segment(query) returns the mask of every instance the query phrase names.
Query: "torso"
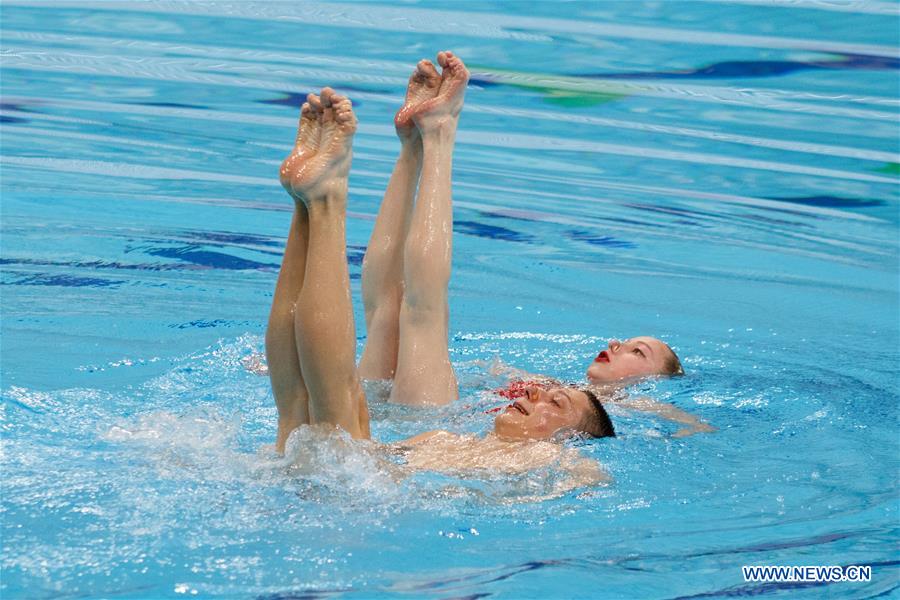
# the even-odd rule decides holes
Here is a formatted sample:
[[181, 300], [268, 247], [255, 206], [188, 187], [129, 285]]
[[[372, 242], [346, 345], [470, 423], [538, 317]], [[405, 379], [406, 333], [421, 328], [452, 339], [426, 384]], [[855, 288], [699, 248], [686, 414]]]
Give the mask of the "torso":
[[507, 441], [490, 434], [482, 438], [471, 435], [461, 435], [439, 430], [420, 435], [394, 446], [403, 449], [407, 466], [419, 470], [429, 470], [447, 473], [457, 473], [483, 470], [487, 471], [509, 473], [521, 473], [550, 466], [562, 460], [572, 458], [568, 453], [578, 453], [559, 444], [546, 441]]
[[492, 480], [499, 476], [504, 480], [502, 491], [494, 500], [504, 502], [538, 502], [565, 494], [577, 489], [608, 483], [610, 478], [597, 461], [583, 457], [578, 450], [548, 441], [507, 441], [491, 433], [483, 438], [435, 430], [392, 445], [392, 454], [404, 457], [404, 469], [434, 471], [453, 476]]

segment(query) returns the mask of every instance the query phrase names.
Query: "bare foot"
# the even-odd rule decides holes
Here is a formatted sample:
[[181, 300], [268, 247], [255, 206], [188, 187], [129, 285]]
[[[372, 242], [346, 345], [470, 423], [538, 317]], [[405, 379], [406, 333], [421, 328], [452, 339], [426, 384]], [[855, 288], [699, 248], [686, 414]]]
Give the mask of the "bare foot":
[[285, 158], [280, 167], [279, 176], [282, 186], [293, 196], [293, 191], [291, 185], [292, 174], [298, 169], [300, 164], [313, 156], [318, 150], [321, 128], [319, 114], [322, 110], [320, 99], [314, 94], [308, 94], [307, 101], [303, 103], [294, 146], [290, 154]]
[[419, 133], [412, 119], [414, 113], [422, 103], [435, 97], [438, 93], [441, 82], [441, 76], [431, 61], [424, 59], [417, 64], [416, 69], [410, 77], [404, 104], [396, 114], [394, 120], [397, 133], [401, 140], [405, 142], [417, 138]]
[[441, 126], [445, 124], [455, 124], [462, 109], [469, 73], [461, 59], [449, 51], [438, 52], [438, 62], [442, 68], [441, 81], [437, 96], [420, 104], [411, 116], [421, 133]]
[[357, 127], [357, 121], [349, 99], [336, 93], [330, 88], [325, 87], [322, 91], [320, 98], [321, 111], [316, 111], [318, 126], [320, 130], [317, 150], [310, 157], [297, 160], [290, 173], [290, 187], [294, 197], [305, 201], [332, 188], [333, 184], [346, 184], [352, 157], [352, 139]]

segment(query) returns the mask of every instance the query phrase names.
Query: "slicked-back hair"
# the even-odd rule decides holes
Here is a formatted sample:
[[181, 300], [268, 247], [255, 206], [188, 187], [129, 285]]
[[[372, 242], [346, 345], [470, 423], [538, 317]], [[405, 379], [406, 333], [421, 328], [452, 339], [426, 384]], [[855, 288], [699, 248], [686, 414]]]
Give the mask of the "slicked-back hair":
[[664, 369], [663, 374], [671, 376], [680, 376], [685, 374], [679, 358], [669, 345], [665, 344], [670, 354], [666, 359], [663, 368]]
[[588, 389], [581, 388], [580, 391], [586, 394], [591, 406], [591, 410], [587, 412], [581, 424], [580, 429], [585, 433], [595, 438], [610, 437], [615, 437], [616, 435], [612, 422], [607, 412], [595, 393]]

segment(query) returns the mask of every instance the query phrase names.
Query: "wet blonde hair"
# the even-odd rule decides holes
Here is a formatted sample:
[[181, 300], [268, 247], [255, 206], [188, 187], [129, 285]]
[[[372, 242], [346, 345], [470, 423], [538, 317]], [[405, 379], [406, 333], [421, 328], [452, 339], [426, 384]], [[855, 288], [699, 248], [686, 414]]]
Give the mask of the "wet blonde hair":
[[669, 351], [670, 355], [666, 358], [663, 369], [663, 374], [671, 376], [679, 376], [684, 375], [684, 370], [679, 358], [674, 351], [669, 345], [664, 343], [665, 347]]

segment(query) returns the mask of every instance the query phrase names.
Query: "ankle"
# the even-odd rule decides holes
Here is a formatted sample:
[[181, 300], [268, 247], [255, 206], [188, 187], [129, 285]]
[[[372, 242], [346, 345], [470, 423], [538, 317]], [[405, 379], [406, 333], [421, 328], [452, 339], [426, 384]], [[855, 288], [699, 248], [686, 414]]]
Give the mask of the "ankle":
[[324, 204], [329, 206], [346, 205], [346, 200], [348, 188], [348, 181], [346, 177], [328, 177], [316, 182], [315, 184], [302, 190], [296, 190], [298, 199], [305, 207], [310, 212], [319, 206]]
[[308, 209], [310, 220], [310, 232], [315, 229], [320, 231], [341, 229], [345, 228], [347, 208], [346, 194], [325, 194], [311, 197], [305, 200]]
[[423, 150], [423, 144], [421, 136], [417, 132], [415, 136], [410, 138], [401, 138], [401, 148], [398, 160], [416, 160], [421, 157]]
[[433, 121], [429, 121], [420, 125], [420, 131], [422, 136], [423, 144], [438, 142], [447, 142], [452, 143], [455, 139], [458, 121], [458, 118], [449, 117], [442, 117]]

